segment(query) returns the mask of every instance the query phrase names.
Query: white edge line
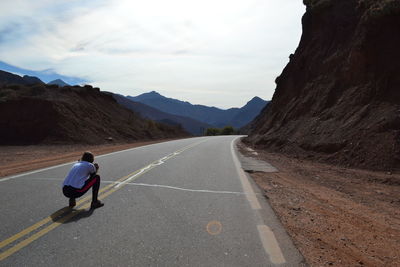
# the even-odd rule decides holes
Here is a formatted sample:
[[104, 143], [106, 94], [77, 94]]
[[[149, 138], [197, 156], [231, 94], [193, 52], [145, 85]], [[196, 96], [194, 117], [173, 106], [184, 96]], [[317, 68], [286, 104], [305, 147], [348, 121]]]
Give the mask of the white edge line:
[[231, 152], [235, 167], [236, 167], [238, 175], [240, 179], [243, 189], [246, 194], [247, 199], [250, 204], [251, 208], [254, 210], [261, 210], [261, 206], [256, 196], [256, 195], [251, 186], [246, 175], [241, 167], [241, 165], [237, 157], [236, 153], [234, 149], [234, 144], [236, 140], [241, 137], [236, 137], [238, 138], [233, 139], [231, 143]]
[[[287, 262], [284, 257], [280, 247], [273, 232], [267, 225], [263, 224], [264, 225], [257, 225], [257, 229], [263, 246], [270, 259], [273, 264], [282, 264]], [[234, 139], [231, 143], [231, 150], [234, 161], [236, 166], [238, 170], [239, 176], [243, 186], [245, 192], [251, 193], [246, 196], [251, 205], [254, 210], [260, 210], [261, 208], [260, 204], [248, 180], [246, 175], [242, 169], [234, 149], [234, 143], [239, 137]]]
[[74, 162], [70, 162], [53, 166], [45, 168], [43, 168], [38, 170], [27, 172], [20, 174], [12, 176], [10, 176], [3, 178], [0, 177], [0, 182], [1, 182], [14, 179], [17, 178], [28, 175], [40, 172], [52, 169], [64, 166], [74, 163], [75, 161]]
[[277, 264], [281, 264], [286, 263], [286, 261], [279, 245], [272, 230], [266, 225], [257, 225], [257, 229], [258, 231], [264, 248], [268, 254], [272, 263]]

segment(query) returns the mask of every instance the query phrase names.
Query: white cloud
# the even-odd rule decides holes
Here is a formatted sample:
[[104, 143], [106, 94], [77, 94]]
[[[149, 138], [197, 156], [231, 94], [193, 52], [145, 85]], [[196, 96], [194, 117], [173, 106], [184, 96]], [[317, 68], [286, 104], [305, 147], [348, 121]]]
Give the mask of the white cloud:
[[240, 106], [256, 95], [270, 100], [275, 89], [274, 79], [282, 70], [288, 60], [288, 55], [294, 52], [300, 38], [301, 28], [300, 19], [304, 9], [300, 0], [213, 0], [193, 1], [173, 0], [165, 1], [159, 0], [137, 1], [124, 0], [86, 1], [14, 0], [2, 2], [2, 8], [0, 12], [0, 55], [3, 61], [17, 66], [36, 70], [53, 69], [60, 74], [84, 78], [106, 90], [133, 95], [152, 90], [157, 90], [166, 95], [193, 102], [223, 107]]

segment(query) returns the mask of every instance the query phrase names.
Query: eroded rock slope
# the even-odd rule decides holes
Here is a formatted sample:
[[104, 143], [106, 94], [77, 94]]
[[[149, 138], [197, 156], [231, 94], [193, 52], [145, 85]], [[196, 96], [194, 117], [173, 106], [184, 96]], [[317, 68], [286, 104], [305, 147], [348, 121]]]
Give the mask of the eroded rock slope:
[[263, 111], [252, 124], [252, 130], [246, 141], [256, 146], [301, 157], [313, 158], [347, 166], [387, 170], [400, 168], [400, 0], [304, 0], [307, 9], [302, 19], [303, 33], [298, 47], [280, 76], [276, 80], [277, 87], [271, 103]]

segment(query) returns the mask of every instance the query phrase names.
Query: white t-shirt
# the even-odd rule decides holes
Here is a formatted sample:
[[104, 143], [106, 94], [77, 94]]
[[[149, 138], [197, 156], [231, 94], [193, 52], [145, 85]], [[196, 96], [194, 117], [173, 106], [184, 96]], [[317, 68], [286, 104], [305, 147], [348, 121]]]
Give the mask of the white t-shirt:
[[67, 185], [71, 186], [75, 188], [82, 188], [84, 185], [85, 181], [89, 178], [90, 174], [95, 173], [96, 171], [95, 165], [91, 163], [86, 161], [80, 161], [76, 163], [75, 163], [65, 179], [63, 183], [63, 186]]

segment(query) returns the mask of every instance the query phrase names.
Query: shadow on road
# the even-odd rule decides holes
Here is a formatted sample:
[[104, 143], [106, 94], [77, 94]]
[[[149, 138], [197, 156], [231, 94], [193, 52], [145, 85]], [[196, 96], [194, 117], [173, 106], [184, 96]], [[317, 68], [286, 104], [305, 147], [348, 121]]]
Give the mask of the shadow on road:
[[68, 206], [66, 206], [57, 211], [50, 215], [51, 218], [53, 222], [56, 222], [64, 224], [72, 222], [75, 222], [81, 219], [86, 218], [92, 215], [94, 210], [92, 209], [73, 209]]
[[59, 210], [58, 210], [49, 216], [52, 218], [53, 222], [55, 222], [59, 220], [65, 216], [66, 214], [71, 213], [72, 210], [71, 209], [69, 206], [65, 206], [67, 207], [62, 208]]

